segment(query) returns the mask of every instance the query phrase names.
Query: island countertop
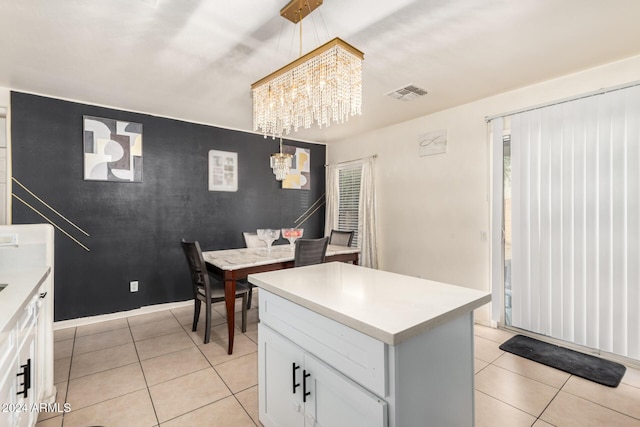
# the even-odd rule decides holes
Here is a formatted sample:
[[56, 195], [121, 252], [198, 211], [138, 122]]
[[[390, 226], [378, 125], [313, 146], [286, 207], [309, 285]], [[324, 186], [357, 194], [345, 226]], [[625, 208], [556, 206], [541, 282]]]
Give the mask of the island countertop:
[[490, 293], [463, 287], [343, 263], [333, 262], [316, 265], [249, 275], [248, 280], [257, 286], [390, 345], [395, 345], [486, 304], [492, 299]]

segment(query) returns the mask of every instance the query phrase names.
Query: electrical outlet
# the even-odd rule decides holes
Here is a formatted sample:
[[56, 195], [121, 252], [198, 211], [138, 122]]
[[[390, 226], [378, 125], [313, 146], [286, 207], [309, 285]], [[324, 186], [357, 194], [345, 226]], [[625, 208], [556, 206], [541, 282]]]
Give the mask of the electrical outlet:
[[131, 281], [130, 284], [130, 292], [138, 292], [138, 281]]

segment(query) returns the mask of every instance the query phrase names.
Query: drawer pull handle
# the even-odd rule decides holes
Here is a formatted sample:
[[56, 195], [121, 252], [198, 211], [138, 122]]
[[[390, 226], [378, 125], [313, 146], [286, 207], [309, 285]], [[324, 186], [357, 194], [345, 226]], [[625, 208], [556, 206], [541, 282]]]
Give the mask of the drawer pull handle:
[[47, 292], [42, 292], [44, 293], [40, 293], [39, 296], [41, 299], [45, 298], [47, 294]]
[[306, 378], [308, 378], [311, 374], [309, 373], [305, 370], [303, 370], [303, 402], [306, 403], [306, 397], [310, 395], [312, 393], [308, 392], [307, 393], [306, 382]]
[[17, 395], [21, 395], [22, 394], [24, 398], [28, 398], [28, 391], [31, 387], [31, 359], [28, 359], [26, 364], [22, 365], [21, 364], [22, 372], [17, 374], [18, 377], [23, 376], [23, 382], [19, 385], [23, 385], [23, 390], [18, 392]]
[[300, 365], [296, 366], [295, 362], [293, 362], [292, 365], [292, 374], [293, 394], [297, 393], [296, 392], [296, 388], [300, 386], [300, 383], [296, 383], [296, 370], [300, 368]]

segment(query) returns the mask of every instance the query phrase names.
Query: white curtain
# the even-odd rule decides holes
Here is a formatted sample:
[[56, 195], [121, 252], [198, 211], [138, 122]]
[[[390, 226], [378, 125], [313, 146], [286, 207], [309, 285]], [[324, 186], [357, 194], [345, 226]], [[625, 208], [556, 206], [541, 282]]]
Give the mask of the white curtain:
[[326, 210], [325, 215], [325, 236], [329, 236], [332, 230], [337, 228], [339, 211], [339, 177], [337, 165], [328, 165], [326, 169], [325, 207]]
[[329, 235], [332, 229], [337, 229], [339, 215], [340, 199], [340, 168], [360, 166], [361, 170], [358, 216], [358, 246], [361, 250], [360, 259], [360, 265], [372, 268], [378, 268], [377, 251], [377, 239], [375, 213], [376, 209], [375, 192], [375, 157], [371, 157], [360, 160], [327, 166], [326, 175], [326, 203], [325, 226], [325, 235]]
[[360, 261], [361, 265], [372, 268], [377, 269], [378, 265], [377, 258], [377, 239], [375, 214], [376, 210], [375, 191], [375, 160], [372, 156], [362, 160], [362, 169], [361, 186], [359, 204], [359, 236], [361, 236], [360, 245], [361, 250]]
[[640, 87], [636, 86], [517, 114], [511, 117], [512, 225], [512, 310], [513, 326], [640, 360]]

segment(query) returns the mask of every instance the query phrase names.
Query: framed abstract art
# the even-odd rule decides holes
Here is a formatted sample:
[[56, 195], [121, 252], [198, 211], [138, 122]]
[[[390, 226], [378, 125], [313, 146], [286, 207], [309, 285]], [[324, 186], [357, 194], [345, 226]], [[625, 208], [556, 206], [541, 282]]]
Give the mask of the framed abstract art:
[[84, 180], [99, 181], [134, 182], [142, 182], [142, 124], [89, 116], [83, 116], [83, 144], [84, 166]]
[[282, 182], [282, 188], [287, 189], [293, 189], [310, 190], [311, 173], [310, 162], [310, 149], [286, 145], [283, 145], [283, 153], [290, 154], [292, 155], [292, 165], [288, 175]]

